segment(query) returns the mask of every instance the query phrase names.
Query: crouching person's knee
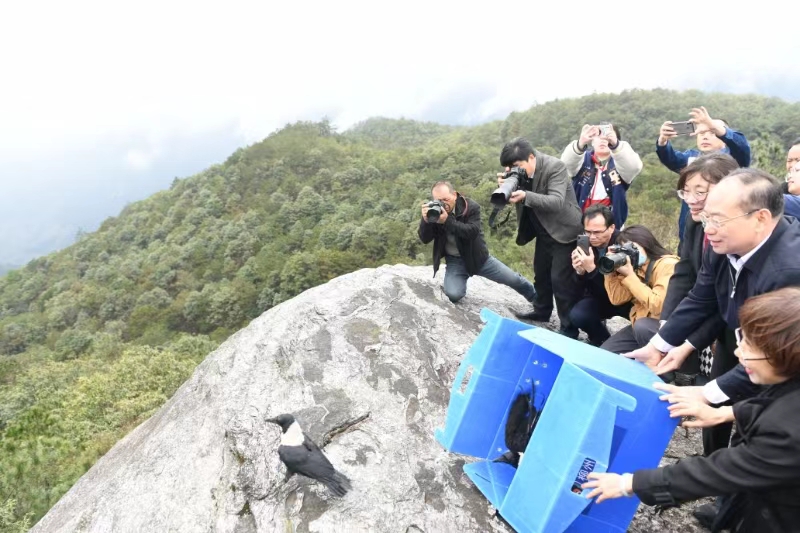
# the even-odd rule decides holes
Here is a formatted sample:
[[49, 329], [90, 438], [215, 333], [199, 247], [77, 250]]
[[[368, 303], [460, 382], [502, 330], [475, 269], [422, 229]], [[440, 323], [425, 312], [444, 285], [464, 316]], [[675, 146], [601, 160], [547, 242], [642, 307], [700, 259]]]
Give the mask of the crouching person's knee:
[[445, 285], [443, 289], [445, 294], [450, 300], [452, 303], [456, 303], [459, 301], [465, 296], [466, 290], [449, 287]]
[[575, 326], [583, 330], [586, 322], [584, 313], [582, 312], [580, 308], [576, 305], [569, 311], [568, 316], [571, 323]]
[[466, 277], [459, 275], [448, 275], [450, 266], [448, 264], [448, 273], [446, 273], [442, 286], [443, 291], [450, 300], [451, 302], [456, 303], [464, 297], [467, 291], [467, 281]]
[[646, 345], [658, 331], [658, 320], [650, 318], [642, 318], [633, 323], [632, 327], [634, 335], [641, 348]]

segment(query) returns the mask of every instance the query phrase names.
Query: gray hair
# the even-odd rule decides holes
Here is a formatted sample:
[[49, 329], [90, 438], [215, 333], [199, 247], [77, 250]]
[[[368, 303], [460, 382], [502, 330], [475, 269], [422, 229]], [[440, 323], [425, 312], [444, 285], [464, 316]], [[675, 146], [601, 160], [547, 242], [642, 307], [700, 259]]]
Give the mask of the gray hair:
[[443, 186], [447, 187], [450, 193], [455, 193], [455, 189], [452, 184], [448, 181], [437, 181], [430, 190], [432, 191], [437, 188]]
[[777, 179], [765, 171], [754, 168], [740, 168], [727, 175], [724, 180], [735, 178], [744, 186], [741, 202], [742, 209], [747, 212], [763, 209], [769, 210], [773, 218], [781, 217], [784, 212], [784, 198], [780, 183]]

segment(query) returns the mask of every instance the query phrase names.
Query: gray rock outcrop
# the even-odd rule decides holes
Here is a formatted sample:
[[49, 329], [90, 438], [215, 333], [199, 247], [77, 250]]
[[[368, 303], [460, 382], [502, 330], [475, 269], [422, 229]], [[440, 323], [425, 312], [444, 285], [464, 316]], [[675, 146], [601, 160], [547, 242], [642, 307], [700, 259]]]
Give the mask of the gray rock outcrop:
[[[326, 531], [427, 532], [469, 532], [510, 531], [461, 470], [466, 458], [446, 452], [433, 438], [434, 429], [444, 425], [451, 384], [459, 363], [481, 329], [480, 309], [486, 307], [510, 317], [509, 307], [525, 308], [526, 302], [514, 291], [480, 278], [470, 279], [467, 297], [455, 306], [440, 291], [442, 272], [434, 281], [431, 267], [386, 266], [354, 272], [312, 289], [264, 313], [215, 350], [157, 413], [126, 436], [92, 467], [31, 531], [38, 532], [210, 532], [229, 533]], [[264, 419], [291, 411], [339, 470], [352, 480], [353, 490], [342, 499], [332, 498], [323, 486], [298, 476], [283, 484], [284, 469], [277, 456], [279, 429]], [[631, 531], [694, 531], [687, 509], [672, 510], [659, 516], [643, 507], [632, 525]], [[696, 434], [689, 439], [676, 432], [677, 453], [685, 454], [697, 449]]]

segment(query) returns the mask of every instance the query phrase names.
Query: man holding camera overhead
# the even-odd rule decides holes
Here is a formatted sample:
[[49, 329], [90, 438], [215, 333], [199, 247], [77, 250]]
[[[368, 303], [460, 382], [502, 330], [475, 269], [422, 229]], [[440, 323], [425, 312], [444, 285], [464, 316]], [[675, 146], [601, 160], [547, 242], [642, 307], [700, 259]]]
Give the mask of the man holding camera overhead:
[[627, 142], [621, 140], [617, 126], [611, 124], [587, 125], [582, 127], [578, 140], [572, 142], [562, 151], [561, 159], [573, 177], [572, 182], [578, 203], [583, 211], [596, 204], [607, 206], [613, 213], [615, 227], [622, 229], [628, 216], [627, 191], [634, 178], [641, 172], [643, 165], [641, 159]]
[[466, 295], [467, 279], [474, 275], [481, 276], [514, 289], [532, 303], [536, 293], [532, 283], [489, 254], [483, 235], [481, 224], [480, 207], [478, 203], [459, 194], [449, 181], [439, 181], [433, 187], [431, 193], [434, 201], [422, 203], [421, 218], [418, 232], [420, 240], [426, 244], [433, 241], [433, 265], [435, 278], [443, 256], [447, 264], [443, 286], [444, 292], [454, 304]]
[[[661, 126], [657, 143], [656, 152], [662, 164], [674, 172], [678, 173], [700, 155], [715, 152], [729, 153], [741, 167], [749, 167], [751, 159], [751, 150], [748, 141], [741, 132], [731, 129], [724, 120], [712, 118], [704, 106], [691, 109], [689, 114], [691, 118], [684, 122], [677, 122], [667, 121]], [[670, 141], [680, 135], [695, 136], [697, 148], [679, 152], [674, 149]], [[679, 219], [679, 240], [683, 243], [683, 235], [689, 210], [688, 205], [682, 201]]]
[[498, 184], [502, 187], [506, 179], [516, 178], [517, 186], [507, 199], [516, 206], [518, 225], [516, 243], [522, 246], [535, 239], [534, 264], [534, 283], [536, 294], [533, 313], [515, 313], [518, 318], [537, 321], [549, 321], [552, 312], [553, 296], [561, 325], [561, 334], [577, 339], [578, 331], [569, 319], [569, 311], [581, 296], [580, 284], [576, 283], [571, 255], [576, 246], [577, 235], [582, 232], [581, 211], [578, 205], [567, 169], [561, 160], [534, 150], [530, 143], [522, 138], [516, 138], [506, 144], [501, 153], [500, 162], [507, 172], [498, 174]]

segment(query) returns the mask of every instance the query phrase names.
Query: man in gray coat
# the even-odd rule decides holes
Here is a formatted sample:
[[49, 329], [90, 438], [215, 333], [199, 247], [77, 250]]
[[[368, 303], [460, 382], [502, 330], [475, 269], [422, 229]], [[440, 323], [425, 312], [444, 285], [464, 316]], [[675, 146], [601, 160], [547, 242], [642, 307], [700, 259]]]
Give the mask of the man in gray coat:
[[[518, 318], [537, 321], [548, 321], [553, 310], [553, 296], [561, 325], [561, 334], [577, 339], [578, 331], [569, 321], [569, 311], [580, 297], [582, 292], [572, 267], [571, 253], [575, 249], [577, 237], [583, 231], [581, 210], [577, 203], [570, 176], [564, 163], [559, 159], [534, 150], [530, 143], [521, 137], [507, 142], [500, 155], [500, 163], [508, 172], [513, 166], [523, 170], [527, 177], [520, 182], [519, 189], [513, 192], [509, 200], [516, 205], [518, 225], [517, 244], [522, 246], [535, 239], [534, 263], [534, 286], [537, 292], [533, 313], [517, 314]], [[503, 184], [504, 175], [498, 173], [498, 183]]]

